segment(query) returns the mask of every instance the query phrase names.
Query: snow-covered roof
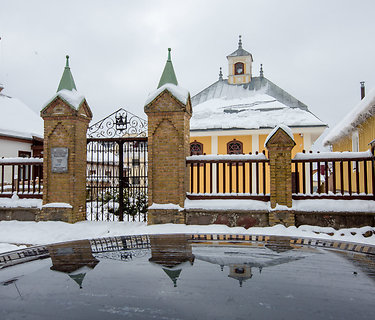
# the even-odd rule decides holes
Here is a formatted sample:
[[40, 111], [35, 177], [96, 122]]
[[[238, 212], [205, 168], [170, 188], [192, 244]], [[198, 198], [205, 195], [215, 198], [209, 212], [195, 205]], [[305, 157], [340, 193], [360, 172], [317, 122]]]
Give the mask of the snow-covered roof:
[[292, 127], [326, 127], [326, 124], [309, 111], [306, 105], [301, 102], [265, 78], [258, 77], [254, 77], [250, 83], [241, 85], [235, 85], [229, 84], [227, 80], [219, 80], [196, 95], [192, 98], [193, 114], [191, 121], [191, 130], [250, 129], [269, 128], [273, 128], [279, 124], [283, 124]]
[[71, 90], [63, 89], [59, 91], [51, 98], [45, 103], [42, 109], [43, 109], [51, 103], [56, 97], [60, 97], [62, 99], [72, 107], [77, 110], [81, 104], [85, 99], [85, 96], [77, 91], [78, 90], [73, 89]]
[[40, 116], [29, 107], [19, 100], [15, 98], [6, 95], [0, 92], [0, 108], [1, 112], [0, 121], [0, 135], [2, 135], [27, 139], [31, 139], [35, 136], [41, 138], [43, 137], [43, 129], [44, 131], [43, 121]]
[[189, 95], [189, 91], [184, 88], [175, 85], [170, 83], [167, 83], [162, 86], [149, 94], [147, 99], [145, 103], [145, 106], [149, 104], [151, 102], [161, 93], [165, 90], [169, 91], [175, 98], [185, 105], [186, 105]]
[[325, 138], [323, 142], [324, 145], [330, 145], [334, 143], [345, 136], [349, 134], [356, 129], [356, 127], [370, 116], [374, 114], [375, 108], [375, 88], [374, 88], [358, 103], [356, 107], [343, 118], [337, 125], [332, 128]]
[[290, 127], [327, 126], [311, 113], [305, 110], [298, 108], [291, 108], [273, 98], [273, 97], [263, 93], [254, 92], [252, 96], [238, 98], [228, 99], [224, 97], [208, 100], [193, 107], [193, 115], [191, 119], [191, 130], [234, 129], [249, 129], [272, 128], [280, 124], [283, 124]]

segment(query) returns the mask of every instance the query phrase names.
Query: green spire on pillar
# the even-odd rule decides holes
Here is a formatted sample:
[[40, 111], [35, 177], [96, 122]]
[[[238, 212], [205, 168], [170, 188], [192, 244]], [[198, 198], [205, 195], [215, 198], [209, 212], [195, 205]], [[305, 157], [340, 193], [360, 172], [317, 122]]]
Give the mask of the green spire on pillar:
[[76, 91], [76, 88], [74, 80], [70, 70], [69, 63], [69, 57], [67, 54], [66, 59], [66, 65], [61, 79], [58, 87], [57, 92], [63, 89], [70, 90], [71, 92], [74, 88]]
[[176, 77], [171, 59], [171, 48], [168, 48], [168, 59], [165, 66], [164, 70], [161, 77], [157, 88], [159, 88], [165, 84], [170, 83], [176, 85], [178, 85], [178, 82]]

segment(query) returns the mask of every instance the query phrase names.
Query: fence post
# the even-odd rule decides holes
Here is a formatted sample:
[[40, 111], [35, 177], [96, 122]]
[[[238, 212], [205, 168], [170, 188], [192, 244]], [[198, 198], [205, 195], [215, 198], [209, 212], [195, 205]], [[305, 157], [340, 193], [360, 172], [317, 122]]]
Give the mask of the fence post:
[[[280, 125], [271, 132], [266, 141], [266, 147], [269, 153], [270, 167], [270, 196], [271, 208], [274, 209], [278, 205], [285, 206], [291, 209], [292, 205], [292, 179], [291, 156], [291, 151], [296, 143], [292, 137], [290, 129], [284, 125]], [[271, 226], [278, 223], [290, 224], [294, 224], [294, 216], [290, 210], [280, 210], [276, 211], [271, 211], [269, 217], [269, 222]]]
[[188, 91], [178, 86], [169, 53], [169, 56], [157, 90], [150, 95], [145, 105], [144, 110], [148, 117], [148, 202], [149, 206], [148, 215], [148, 224], [165, 223], [185, 223], [183, 209], [189, 182], [188, 179], [188, 169], [186, 166], [186, 158], [189, 154], [190, 124], [190, 120], [192, 112], [190, 97]]
[[92, 118], [92, 113], [87, 103], [85, 98], [76, 91], [73, 79], [71, 75], [67, 56], [67, 63], [65, 69], [58, 91], [48, 104], [41, 110], [41, 116], [44, 120], [43, 183], [43, 206], [40, 220], [55, 220], [68, 222], [72, 223], [86, 219], [86, 186], [87, 144], [86, 136], [88, 124]]

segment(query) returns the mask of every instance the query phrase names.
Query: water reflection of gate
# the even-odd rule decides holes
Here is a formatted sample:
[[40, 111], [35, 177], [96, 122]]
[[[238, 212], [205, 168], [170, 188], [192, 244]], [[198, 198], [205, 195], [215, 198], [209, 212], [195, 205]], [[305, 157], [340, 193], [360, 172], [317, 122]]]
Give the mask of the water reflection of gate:
[[87, 181], [86, 185], [87, 195], [87, 219], [99, 221], [146, 221], [147, 213], [147, 138], [145, 134], [147, 127], [146, 121], [123, 109], [119, 109], [109, 116], [90, 127], [88, 131], [87, 148]]

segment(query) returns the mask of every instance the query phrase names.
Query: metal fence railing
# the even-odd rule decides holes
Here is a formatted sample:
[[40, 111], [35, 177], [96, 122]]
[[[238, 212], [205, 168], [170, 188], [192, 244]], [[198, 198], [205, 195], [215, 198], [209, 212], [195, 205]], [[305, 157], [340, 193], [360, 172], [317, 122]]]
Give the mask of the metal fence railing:
[[298, 153], [292, 160], [292, 182], [293, 199], [324, 198], [339, 199], [374, 199], [375, 182], [374, 157], [370, 151], [365, 152], [335, 152], [313, 153]]

